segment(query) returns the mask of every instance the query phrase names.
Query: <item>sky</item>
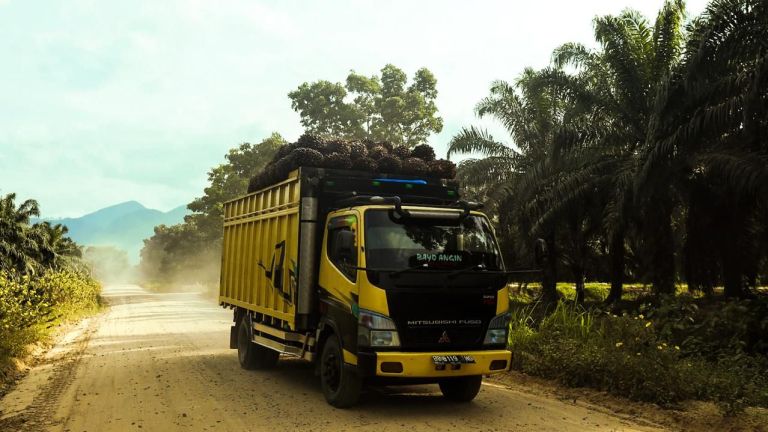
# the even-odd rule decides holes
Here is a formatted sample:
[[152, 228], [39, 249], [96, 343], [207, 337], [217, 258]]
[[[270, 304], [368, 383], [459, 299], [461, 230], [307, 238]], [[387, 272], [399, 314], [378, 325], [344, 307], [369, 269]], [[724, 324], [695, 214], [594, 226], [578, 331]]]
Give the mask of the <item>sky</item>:
[[[527, 67], [546, 67], [553, 49], [569, 40], [593, 46], [592, 19], [596, 16], [619, 13], [628, 6], [654, 19], [663, 0], [411, 1], [327, 0], [323, 1], [81, 0], [60, 1], [0, 0], [0, 195], [16, 191], [18, 199], [37, 198], [44, 217], [78, 216], [123, 201], [136, 200], [149, 207], [167, 211], [203, 194], [209, 168], [223, 162], [227, 150], [243, 142], [257, 142], [276, 131], [292, 142], [302, 133], [298, 115], [291, 108], [287, 94], [303, 82], [320, 80], [343, 81], [350, 70], [367, 75], [376, 74], [390, 62], [410, 75], [425, 66], [438, 78], [438, 113], [444, 120], [444, 130], [428, 140], [443, 157], [450, 139], [462, 127], [472, 125], [488, 128], [499, 140], [510, 140], [502, 128], [491, 120], [475, 118], [474, 105], [487, 94], [492, 80], [513, 80]], [[689, 16], [696, 16], [706, 7], [706, 0], [687, 0]]]

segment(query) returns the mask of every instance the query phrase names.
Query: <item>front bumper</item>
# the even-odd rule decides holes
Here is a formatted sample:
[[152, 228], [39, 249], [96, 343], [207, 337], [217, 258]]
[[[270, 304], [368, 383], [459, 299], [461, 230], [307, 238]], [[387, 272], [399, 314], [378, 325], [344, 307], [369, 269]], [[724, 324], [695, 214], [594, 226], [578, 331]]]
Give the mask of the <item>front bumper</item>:
[[[415, 353], [401, 352], [358, 353], [358, 368], [364, 376], [415, 378], [436, 378], [492, 374], [507, 371], [511, 363], [512, 353], [508, 350], [489, 350], [485, 351], [435, 352], [419, 352]], [[473, 356], [475, 363], [461, 364], [457, 367], [449, 365], [441, 369], [433, 361], [433, 356], [447, 356], [450, 355]]]

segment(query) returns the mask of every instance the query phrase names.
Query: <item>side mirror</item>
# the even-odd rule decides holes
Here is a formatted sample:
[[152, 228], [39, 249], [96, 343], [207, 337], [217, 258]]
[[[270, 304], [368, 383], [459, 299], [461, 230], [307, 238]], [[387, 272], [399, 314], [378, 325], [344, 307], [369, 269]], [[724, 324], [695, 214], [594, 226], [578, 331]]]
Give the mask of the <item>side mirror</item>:
[[355, 233], [350, 230], [340, 230], [335, 233], [334, 245], [332, 252], [334, 257], [342, 259], [352, 259], [355, 249]]
[[541, 267], [548, 258], [548, 250], [546, 241], [540, 238], [535, 240], [534, 245], [534, 259], [536, 267]]

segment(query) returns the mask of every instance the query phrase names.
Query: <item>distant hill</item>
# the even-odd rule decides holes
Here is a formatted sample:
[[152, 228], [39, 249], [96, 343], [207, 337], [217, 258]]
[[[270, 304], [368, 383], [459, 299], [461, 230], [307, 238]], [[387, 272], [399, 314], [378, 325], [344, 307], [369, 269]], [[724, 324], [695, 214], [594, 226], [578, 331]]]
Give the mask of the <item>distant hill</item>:
[[60, 223], [66, 225], [69, 229], [69, 236], [78, 243], [82, 245], [110, 245], [125, 250], [133, 264], [138, 263], [140, 250], [143, 246], [143, 239], [149, 238], [154, 232], [154, 227], [161, 224], [171, 225], [183, 222], [183, 217], [190, 212], [183, 205], [166, 212], [147, 208], [135, 201], [128, 201], [101, 209], [77, 218], [43, 219], [52, 223]]

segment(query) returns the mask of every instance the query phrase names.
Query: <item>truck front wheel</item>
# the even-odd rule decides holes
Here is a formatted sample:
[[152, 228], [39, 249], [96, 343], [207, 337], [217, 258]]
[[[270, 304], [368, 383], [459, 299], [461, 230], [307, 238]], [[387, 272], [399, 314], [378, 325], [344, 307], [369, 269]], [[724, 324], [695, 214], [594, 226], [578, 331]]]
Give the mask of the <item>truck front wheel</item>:
[[477, 395], [481, 387], [482, 379], [482, 375], [470, 376], [451, 378], [445, 379], [439, 382], [440, 389], [446, 399], [458, 402], [468, 402], [474, 399]]
[[242, 368], [248, 370], [267, 369], [275, 366], [279, 358], [279, 353], [275, 351], [252, 342], [251, 335], [250, 320], [246, 313], [238, 326], [237, 339], [238, 360]]
[[328, 403], [333, 406], [339, 408], [346, 408], [355, 404], [359, 399], [362, 387], [362, 381], [355, 367], [344, 363], [343, 358], [343, 353], [339, 343], [335, 335], [331, 335], [324, 344], [320, 361], [320, 369], [321, 385], [323, 393]]

